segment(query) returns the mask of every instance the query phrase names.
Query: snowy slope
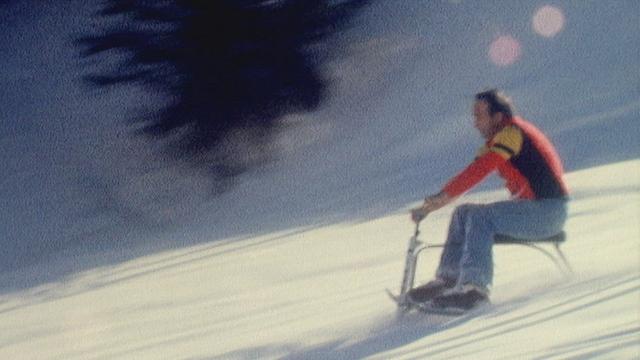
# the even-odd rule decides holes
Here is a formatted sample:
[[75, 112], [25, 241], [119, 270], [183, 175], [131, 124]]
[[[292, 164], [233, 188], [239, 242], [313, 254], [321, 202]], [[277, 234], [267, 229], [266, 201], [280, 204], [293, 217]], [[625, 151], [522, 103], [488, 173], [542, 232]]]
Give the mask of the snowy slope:
[[[495, 249], [496, 272], [491, 308], [475, 317], [453, 319], [415, 314], [397, 320], [394, 305], [386, 296], [383, 289], [399, 286], [406, 243], [413, 229], [404, 211], [369, 221], [336, 224], [312, 229], [301, 228], [245, 239], [231, 239], [145, 256], [121, 264], [103, 267], [72, 275], [67, 279], [0, 296], [0, 358], [7, 359], [162, 359], [261, 359], [450, 358], [496, 359], [599, 358], [631, 359], [640, 357], [640, 222], [640, 159], [570, 173], [567, 177], [574, 194], [567, 226], [568, 242], [563, 247], [577, 274], [571, 278], [564, 277], [546, 257], [525, 248], [501, 247]], [[451, 207], [432, 215], [423, 226], [422, 237], [428, 241], [441, 242], [451, 211]], [[417, 281], [427, 281], [434, 269], [437, 253], [422, 256]], [[505, 195], [500, 191], [468, 195], [464, 201], [484, 201], [500, 199]]]

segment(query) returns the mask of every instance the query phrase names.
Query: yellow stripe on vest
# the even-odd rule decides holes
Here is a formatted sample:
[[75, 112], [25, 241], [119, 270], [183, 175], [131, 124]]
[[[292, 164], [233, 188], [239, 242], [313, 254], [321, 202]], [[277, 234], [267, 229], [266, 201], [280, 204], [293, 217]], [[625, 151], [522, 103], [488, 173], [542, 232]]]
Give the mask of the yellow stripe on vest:
[[515, 126], [507, 126], [495, 135], [490, 142], [489, 150], [498, 154], [507, 160], [516, 155], [521, 151], [523, 142], [523, 135], [520, 129]]

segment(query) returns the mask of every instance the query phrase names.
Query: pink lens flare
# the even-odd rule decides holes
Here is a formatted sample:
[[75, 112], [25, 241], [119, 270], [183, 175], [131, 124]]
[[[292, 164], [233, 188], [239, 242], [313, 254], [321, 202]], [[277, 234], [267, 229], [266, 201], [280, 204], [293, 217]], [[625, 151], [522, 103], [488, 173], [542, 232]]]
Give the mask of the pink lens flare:
[[491, 61], [498, 66], [507, 66], [513, 64], [519, 59], [521, 52], [521, 47], [519, 42], [513, 37], [508, 35], [504, 35], [498, 37], [491, 43], [488, 54]]

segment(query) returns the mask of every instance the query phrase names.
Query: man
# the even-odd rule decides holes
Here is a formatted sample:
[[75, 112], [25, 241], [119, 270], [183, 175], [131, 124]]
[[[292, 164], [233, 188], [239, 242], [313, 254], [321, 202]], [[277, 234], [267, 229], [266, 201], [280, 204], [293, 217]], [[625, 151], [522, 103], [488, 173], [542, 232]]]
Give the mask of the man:
[[413, 220], [418, 223], [429, 213], [446, 205], [478, 183], [495, 170], [505, 179], [507, 188], [512, 194], [511, 200], [482, 205], [465, 204], [456, 208], [452, 217], [447, 238], [435, 279], [409, 292], [409, 300], [416, 303], [430, 302], [431, 307], [466, 310], [487, 301], [493, 274], [492, 249], [494, 234], [502, 234], [527, 239], [548, 237], [561, 232], [566, 219], [568, 190], [562, 178], [563, 170], [559, 156], [551, 143], [543, 133], [527, 121], [514, 115], [510, 100], [496, 89], [476, 94], [473, 106], [474, 125], [486, 141], [471, 164], [446, 184], [440, 193], [427, 197], [421, 207], [411, 210]]

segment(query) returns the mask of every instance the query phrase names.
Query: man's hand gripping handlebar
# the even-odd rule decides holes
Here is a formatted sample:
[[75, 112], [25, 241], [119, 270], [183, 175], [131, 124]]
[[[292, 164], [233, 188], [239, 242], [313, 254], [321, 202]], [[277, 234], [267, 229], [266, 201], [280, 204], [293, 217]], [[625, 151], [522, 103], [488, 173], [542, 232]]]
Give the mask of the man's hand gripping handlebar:
[[412, 222], [413, 221], [418, 224], [430, 213], [441, 208], [446, 205], [453, 201], [454, 198], [451, 197], [444, 192], [440, 192], [440, 193], [426, 197], [422, 206], [415, 208], [410, 210]]

